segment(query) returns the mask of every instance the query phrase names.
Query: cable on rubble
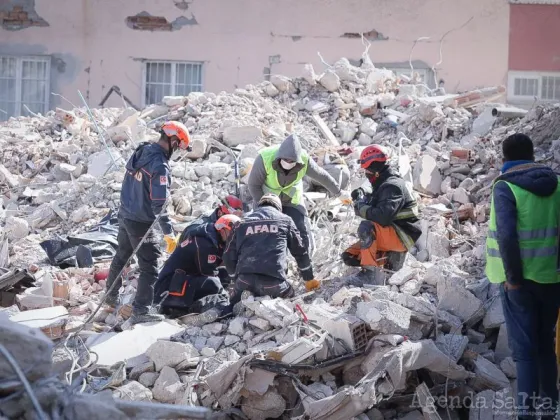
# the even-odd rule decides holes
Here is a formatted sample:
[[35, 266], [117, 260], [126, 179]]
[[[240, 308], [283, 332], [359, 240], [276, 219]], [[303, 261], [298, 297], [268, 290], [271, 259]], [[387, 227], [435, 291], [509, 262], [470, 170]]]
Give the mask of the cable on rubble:
[[0, 352], [6, 359], [22, 383], [40, 420], [48, 420], [48, 418], [42, 409], [30, 384], [24, 374], [19, 365], [12, 355], [3, 344], [0, 343]]

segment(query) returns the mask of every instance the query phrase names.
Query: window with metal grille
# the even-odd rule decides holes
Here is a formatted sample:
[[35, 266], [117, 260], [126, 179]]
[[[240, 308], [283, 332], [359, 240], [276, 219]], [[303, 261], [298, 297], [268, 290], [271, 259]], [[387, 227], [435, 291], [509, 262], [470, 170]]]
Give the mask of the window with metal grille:
[[560, 100], [560, 75], [558, 76], [542, 76], [541, 81], [541, 98], [544, 100]]
[[32, 113], [47, 113], [49, 106], [50, 57], [30, 56], [21, 57], [17, 56], [0, 56], [0, 121], [6, 120], [13, 116], [29, 115]]
[[539, 78], [515, 78], [514, 83], [514, 96], [526, 96], [533, 97], [538, 96], [538, 90]]
[[198, 92], [202, 91], [203, 84], [202, 77], [202, 63], [192, 62], [147, 61], [144, 69], [145, 75], [144, 79], [145, 85], [144, 105], [147, 105], [160, 102], [164, 96], [185, 96], [192, 92]]

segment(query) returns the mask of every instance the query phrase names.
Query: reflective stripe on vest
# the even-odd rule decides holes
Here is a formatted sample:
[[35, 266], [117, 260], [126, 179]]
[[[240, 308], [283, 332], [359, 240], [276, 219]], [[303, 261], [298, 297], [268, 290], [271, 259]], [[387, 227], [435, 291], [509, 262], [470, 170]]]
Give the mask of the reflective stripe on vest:
[[281, 145], [276, 145], [264, 149], [260, 152], [267, 176], [262, 190], [266, 193], [273, 193], [279, 196], [282, 194], [289, 196], [293, 205], [299, 205], [301, 202], [303, 194], [303, 185], [302, 180], [307, 171], [309, 157], [306, 151], [302, 151], [303, 166], [292, 183], [285, 186], [281, 186], [278, 181], [278, 173], [273, 167], [273, 163], [275, 159], [280, 146]]
[[394, 220], [401, 220], [419, 216], [419, 212], [417, 204], [407, 209], [404, 209], [398, 212], [394, 218]]
[[[497, 181], [506, 183], [511, 190], [516, 200], [517, 216], [517, 230], [524, 278], [540, 283], [560, 283], [560, 276], [557, 271], [558, 251], [558, 230], [560, 207], [560, 187], [556, 189], [555, 193], [550, 196], [544, 197], [538, 196], [532, 193], [506, 181]], [[486, 242], [486, 273], [490, 281], [494, 283], [500, 283], [506, 280], [505, 272], [497, 240], [497, 233], [496, 216], [493, 199], [492, 199], [488, 234]]]

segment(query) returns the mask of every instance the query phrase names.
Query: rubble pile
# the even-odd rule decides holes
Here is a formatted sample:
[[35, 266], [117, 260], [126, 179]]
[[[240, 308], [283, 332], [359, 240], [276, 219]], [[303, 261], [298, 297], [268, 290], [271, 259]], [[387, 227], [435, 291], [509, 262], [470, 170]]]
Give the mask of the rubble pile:
[[[429, 395], [504, 399], [515, 390], [515, 367], [509, 351], [498, 289], [483, 276], [484, 246], [492, 181], [501, 171], [500, 142], [514, 132], [528, 132], [536, 142], [538, 161], [555, 166], [560, 160], [560, 107], [535, 107], [528, 112], [494, 103], [505, 93], [502, 86], [457, 94], [430, 90], [416, 75], [396, 77], [391, 71], [374, 68], [366, 54], [359, 68], [342, 58], [319, 75], [307, 64], [300, 79], [274, 75], [268, 81], [229, 93], [192, 93], [185, 97], [167, 97], [139, 112], [133, 109], [58, 109], [42, 116], [13, 119], [0, 126], [0, 167], [1, 209], [0, 258], [1, 328], [6, 348], [20, 364], [44, 410], [79, 419], [97, 411], [110, 418], [190, 418], [251, 418], [349, 419], [409, 418], [446, 412], [443, 406], [433, 406]], [[177, 230], [212, 208], [223, 195], [234, 192], [236, 165], [239, 169], [242, 198], [248, 203], [245, 183], [258, 150], [294, 132], [317, 162], [350, 190], [364, 182], [355, 163], [363, 146], [379, 143], [392, 149], [395, 166], [419, 195], [423, 234], [399, 271], [387, 273], [385, 285], [364, 284], [339, 259], [340, 252], [356, 239], [357, 220], [353, 211], [306, 181], [306, 195], [316, 244], [313, 262], [323, 287], [315, 293], [303, 293], [292, 266], [291, 276], [298, 294], [290, 300], [244, 297], [233, 319], [199, 325], [190, 317], [125, 328], [135, 288], [135, 267], [125, 274], [124, 305], [117, 313], [101, 312], [81, 331], [84, 321], [95, 310], [104, 290], [110, 254], [88, 267], [46, 259], [44, 241], [81, 238], [118, 206], [125, 161], [141, 141], [155, 141], [157, 123], [169, 119], [184, 121], [194, 137], [192, 152], [176, 154], [171, 162], [173, 181], [168, 211]], [[35, 407], [20, 385], [12, 384], [12, 403], [0, 402], [0, 413], [10, 419], [32, 413]], [[2, 378], [14, 376], [9, 364], [0, 358]], [[476, 417], [493, 416], [491, 404], [487, 410], [470, 411]]]

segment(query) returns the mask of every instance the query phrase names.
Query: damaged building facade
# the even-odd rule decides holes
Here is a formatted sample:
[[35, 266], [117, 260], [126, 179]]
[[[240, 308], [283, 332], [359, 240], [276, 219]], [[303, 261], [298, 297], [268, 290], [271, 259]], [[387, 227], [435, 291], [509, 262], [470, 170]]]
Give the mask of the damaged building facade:
[[[155, 0], [148, 2], [117, 0], [106, 2], [95, 0], [7, 0], [0, 3], [0, 107], [0, 120], [19, 115], [28, 115], [29, 111], [42, 113], [63, 103], [62, 95], [74, 103], [79, 102], [79, 89], [91, 105], [98, 106], [115, 85], [137, 108], [159, 101], [166, 95], [185, 95], [192, 91], [227, 91], [266, 79], [273, 73], [299, 77], [303, 63], [311, 63], [318, 69], [323, 68], [318, 52], [326, 62], [331, 64], [343, 55], [358, 64], [363, 50], [361, 34], [371, 43], [370, 56], [375, 64], [401, 74], [410, 72], [409, 59], [426, 84], [433, 88], [441, 83], [448, 92], [459, 92], [485, 86], [503, 85], [507, 82], [510, 5], [507, 0], [463, 0], [457, 1], [423, 0], [412, 8], [406, 0], [390, 1], [287, 1], [280, 3], [270, 0], [203, 1], [199, 0]], [[122, 98], [113, 94], [107, 99], [106, 106], [122, 106]]]

